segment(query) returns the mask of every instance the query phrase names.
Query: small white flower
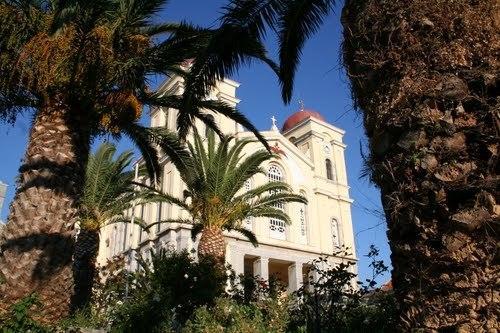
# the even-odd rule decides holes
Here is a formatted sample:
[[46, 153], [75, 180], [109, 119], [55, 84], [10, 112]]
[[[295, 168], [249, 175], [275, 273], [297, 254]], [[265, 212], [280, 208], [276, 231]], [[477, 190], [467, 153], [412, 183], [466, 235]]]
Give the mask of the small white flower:
[[193, 279], [195, 283], [197, 281], [197, 277], [195, 277]]
[[186, 279], [189, 277], [188, 274], [185, 274], [184, 277]]

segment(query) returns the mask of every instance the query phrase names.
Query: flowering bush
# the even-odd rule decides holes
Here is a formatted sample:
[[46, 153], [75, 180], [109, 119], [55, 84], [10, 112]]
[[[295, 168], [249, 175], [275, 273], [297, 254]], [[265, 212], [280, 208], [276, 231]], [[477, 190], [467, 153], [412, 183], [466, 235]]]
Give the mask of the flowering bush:
[[151, 261], [139, 258], [140, 269], [132, 281], [129, 281], [129, 294], [122, 304], [116, 307], [111, 316], [113, 329], [118, 332], [165, 332], [167, 326], [176, 329], [183, 325], [196, 308], [206, 305], [211, 306], [217, 297], [224, 293], [226, 277], [224, 272], [219, 271], [211, 258], [203, 258], [196, 262], [188, 252], [173, 252], [162, 249], [155, 253], [151, 252]]

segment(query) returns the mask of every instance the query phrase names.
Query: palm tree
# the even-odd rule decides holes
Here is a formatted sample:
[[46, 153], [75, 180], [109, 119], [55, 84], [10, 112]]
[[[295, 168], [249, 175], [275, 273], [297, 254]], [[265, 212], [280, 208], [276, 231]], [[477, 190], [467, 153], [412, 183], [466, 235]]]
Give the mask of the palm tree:
[[498, 330], [500, 313], [498, 242], [500, 229], [498, 204], [499, 192], [498, 162], [499, 144], [500, 21], [498, 1], [432, 1], [428, 0], [408, 1], [346, 1], [342, 21], [344, 28], [344, 60], [351, 82], [356, 105], [363, 114], [364, 123], [369, 140], [370, 154], [367, 161], [372, 180], [380, 187], [389, 230], [388, 235], [392, 252], [393, 273], [392, 280], [400, 308], [401, 330], [419, 329], [425, 331], [484, 332]]
[[291, 218], [275, 205], [291, 202], [308, 202], [304, 197], [293, 193], [289, 185], [283, 182], [270, 182], [259, 186], [251, 190], [243, 191], [244, 183], [257, 174], [266, 172], [259, 166], [264, 162], [278, 157], [268, 151], [263, 149], [255, 151], [247, 156], [242, 155], [242, 151], [251, 141], [246, 139], [234, 141], [233, 137], [222, 137], [218, 145], [212, 132], [209, 136], [205, 147], [203, 142], [199, 135], [195, 132], [193, 144], [188, 143], [190, 155], [183, 164], [174, 162], [186, 187], [183, 198], [176, 198], [167, 193], [157, 192], [148, 199], [167, 202], [178, 206], [190, 214], [191, 220], [174, 218], [150, 224], [147, 229], [159, 223], [189, 223], [193, 225], [192, 232], [193, 239], [201, 232], [198, 248], [199, 256], [211, 257], [220, 265], [224, 265], [226, 242], [223, 234], [224, 230], [238, 232], [247, 238], [254, 246], [258, 245], [256, 236], [249, 230], [242, 226], [243, 220], [252, 217], [270, 217], [280, 219], [289, 224]]
[[[251, 59], [263, 61], [276, 70], [276, 66], [267, 57], [262, 43], [246, 30], [235, 30], [223, 25], [215, 29], [207, 29], [183, 23], [153, 23], [152, 18], [161, 8], [166, 0], [80, 0], [58, 1], [30, 0], [0, 0], [0, 120], [14, 122], [20, 112], [32, 111], [34, 118], [26, 152], [20, 171], [17, 188], [3, 237], [0, 259], [0, 273], [6, 281], [0, 287], [0, 312], [21, 298], [36, 291], [43, 306], [43, 320], [53, 322], [67, 313], [72, 292], [71, 256], [74, 244], [73, 226], [76, 220], [91, 140], [96, 136], [108, 133], [118, 138], [125, 135], [135, 143], [143, 155], [151, 178], [158, 172], [157, 143], [173, 159], [180, 159], [177, 138], [163, 128], [149, 129], [142, 127], [138, 121], [144, 106], [161, 106], [179, 109], [178, 132], [184, 137], [196, 118], [215, 128], [215, 123], [202, 110], [219, 112], [242, 124], [262, 138], [246, 118], [233, 108], [222, 102], [207, 100], [206, 96], [217, 80], [229, 75]], [[166, 75], [171, 72], [185, 77], [185, 90], [182, 96], [160, 96], [149, 91], [147, 83], [151, 75]], [[196, 58], [189, 71], [182, 64], [188, 58]]]
[[75, 287], [74, 304], [75, 308], [83, 308], [89, 304], [96, 272], [96, 263], [99, 247], [99, 233], [104, 226], [115, 223], [134, 223], [144, 227], [144, 221], [135, 216], [133, 220], [125, 214], [137, 204], [142, 204], [146, 202], [145, 198], [149, 190], [142, 188], [138, 188], [134, 181], [136, 176], [134, 171], [129, 171], [133, 155], [132, 151], [123, 152], [115, 158], [116, 148], [112, 143], [104, 142], [89, 158], [86, 170], [84, 187], [78, 217], [80, 230], [77, 236], [73, 261]]

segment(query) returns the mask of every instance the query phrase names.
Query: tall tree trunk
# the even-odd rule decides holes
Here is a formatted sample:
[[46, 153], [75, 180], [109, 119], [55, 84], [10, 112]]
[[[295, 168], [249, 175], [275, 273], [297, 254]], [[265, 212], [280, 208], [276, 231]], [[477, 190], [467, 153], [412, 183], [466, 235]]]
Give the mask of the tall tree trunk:
[[370, 146], [368, 163], [373, 181], [380, 187], [388, 225], [388, 236], [392, 252], [393, 283], [400, 310], [400, 329], [406, 332], [416, 328], [426, 332], [496, 332], [499, 327], [500, 306], [499, 197], [498, 165], [500, 122], [500, 2], [496, 0], [475, 1], [471, 0], [438, 1], [433, 0], [347, 0], [342, 19], [344, 30], [344, 61], [350, 77], [356, 105], [364, 114], [364, 123]]
[[0, 310], [4, 311], [15, 302], [34, 292], [43, 305], [40, 320], [47, 323], [52, 323], [68, 314], [73, 288], [72, 267], [71, 263], [74, 243], [74, 225], [79, 195], [81, 191], [85, 165], [89, 151], [88, 127], [81, 117], [83, 111], [70, 109], [64, 102], [58, 100], [44, 106], [38, 111], [31, 130], [25, 158], [21, 167], [15, 196], [10, 208], [10, 212], [1, 242], [0, 271], [5, 281], [0, 287]]
[[210, 257], [215, 260], [218, 265], [223, 268], [225, 264], [226, 242], [221, 228], [213, 226], [203, 228], [202, 234], [198, 246], [198, 253], [200, 257]]
[[99, 247], [99, 231], [82, 229], [79, 233], [76, 240], [73, 263], [74, 281], [75, 286], [74, 291], [75, 292], [73, 304], [74, 310], [86, 308], [90, 303], [92, 296], [92, 291], [97, 272], [96, 269], [96, 263]]

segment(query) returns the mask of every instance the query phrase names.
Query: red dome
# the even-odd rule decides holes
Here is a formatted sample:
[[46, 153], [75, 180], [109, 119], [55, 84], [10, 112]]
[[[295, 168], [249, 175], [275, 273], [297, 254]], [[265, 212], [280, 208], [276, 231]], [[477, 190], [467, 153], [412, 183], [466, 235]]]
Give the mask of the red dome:
[[285, 132], [294, 127], [306, 119], [310, 118], [314, 118], [318, 119], [322, 121], [326, 121], [325, 120], [322, 115], [318, 112], [310, 109], [303, 109], [296, 112], [287, 118], [282, 128], [282, 132]]

